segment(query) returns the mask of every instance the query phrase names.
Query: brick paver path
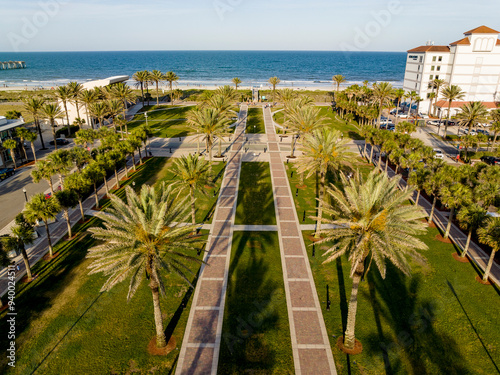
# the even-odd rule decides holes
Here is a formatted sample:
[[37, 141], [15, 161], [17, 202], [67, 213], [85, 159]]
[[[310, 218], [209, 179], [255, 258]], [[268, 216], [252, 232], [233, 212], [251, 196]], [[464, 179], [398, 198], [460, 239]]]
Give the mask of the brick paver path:
[[235, 138], [228, 154], [228, 160], [216, 208], [207, 246], [208, 250], [204, 259], [207, 264], [202, 266], [199, 279], [196, 287], [176, 370], [176, 375], [199, 374], [216, 374], [220, 348], [225, 301], [235, 216], [241, 163], [241, 151], [243, 144], [248, 106], [241, 106], [239, 114], [239, 119], [235, 131]]
[[296, 374], [305, 374], [318, 375], [337, 374], [330, 345], [307, 253], [287, 176], [283, 161], [279, 151], [279, 142], [273, 125], [271, 112], [269, 108], [264, 108], [264, 118], [270, 156], [270, 166], [279, 238], [290, 329], [295, 370]]

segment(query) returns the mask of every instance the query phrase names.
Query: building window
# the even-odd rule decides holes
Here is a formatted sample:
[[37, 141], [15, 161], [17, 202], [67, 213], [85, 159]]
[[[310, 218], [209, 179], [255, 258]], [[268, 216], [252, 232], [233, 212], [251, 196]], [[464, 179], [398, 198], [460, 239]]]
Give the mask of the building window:
[[433, 80], [434, 79], [434, 75], [430, 75], [430, 78], [428, 79]]
[[435, 70], [435, 66], [431, 66], [431, 71], [434, 71]]
[[441, 56], [439, 56], [438, 61], [441, 62], [443, 57]]
[[420, 71], [420, 67], [422, 66], [419, 65], [417, 70]]
[[415, 85], [415, 89], [417, 89], [418, 84], [416, 82]]
[[435, 57], [434, 55], [432, 60], [434, 63], [437, 59], [436, 55]]
[[420, 60], [419, 60], [421, 64], [423, 61], [423, 56], [420, 56]]
[[417, 74], [416, 78], [418, 81], [419, 77], [419, 74]]
[[438, 80], [439, 79], [439, 75], [436, 75], [435, 79]]
[[437, 66], [437, 71], [440, 71], [441, 67], [442, 66]]

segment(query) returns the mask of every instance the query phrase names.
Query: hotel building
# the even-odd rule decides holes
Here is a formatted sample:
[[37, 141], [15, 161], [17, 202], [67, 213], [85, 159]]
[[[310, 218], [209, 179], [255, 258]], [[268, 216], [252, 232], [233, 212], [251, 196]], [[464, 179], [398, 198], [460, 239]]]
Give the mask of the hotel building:
[[[406, 92], [414, 91], [423, 99], [419, 107], [419, 112], [428, 113], [431, 104], [428, 96], [433, 90], [429, 83], [435, 79], [443, 79], [447, 85], [457, 85], [466, 93], [463, 100], [452, 104], [452, 116], [466, 103], [473, 101], [481, 101], [489, 109], [497, 108], [500, 103], [500, 40], [498, 39], [500, 32], [485, 26], [481, 26], [464, 33], [465, 37], [447, 46], [443, 45], [439, 46], [430, 44], [415, 48], [408, 51], [404, 83], [404, 88]], [[447, 113], [448, 104], [439, 94], [433, 102], [439, 112], [442, 108]]]

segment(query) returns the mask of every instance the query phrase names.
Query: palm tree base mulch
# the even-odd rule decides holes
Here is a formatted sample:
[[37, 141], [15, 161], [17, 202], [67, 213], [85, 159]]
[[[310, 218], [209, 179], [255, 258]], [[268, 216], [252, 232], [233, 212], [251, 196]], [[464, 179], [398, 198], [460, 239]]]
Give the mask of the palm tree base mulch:
[[148, 345], [148, 353], [151, 355], [161, 356], [165, 356], [167, 355], [176, 348], [177, 344], [176, 340], [174, 336], [171, 336], [166, 346], [162, 348], [158, 348], [156, 344], [156, 336], [154, 336], [150, 341]]
[[430, 222], [429, 224], [428, 222], [428, 227], [432, 228], [436, 228], [436, 224], [434, 222]]
[[355, 340], [355, 345], [353, 349], [348, 349], [344, 346], [343, 342], [344, 338], [345, 337], [341, 336], [337, 339], [337, 347], [343, 352], [347, 354], [353, 355], [360, 354], [363, 350], [363, 348], [361, 342], [356, 339]]
[[67, 234], [63, 236], [62, 240], [65, 241], [70, 241], [75, 239], [78, 235], [79, 234], [75, 234], [71, 237], [67, 237], [69, 236]]
[[309, 235], [308, 237], [310, 241], [315, 242], [317, 242], [323, 240], [323, 236], [322, 238], [321, 236], [317, 238], [313, 235]]
[[296, 185], [295, 186], [295, 187], [302, 190], [307, 188], [307, 185], [303, 184], [303, 185], [298, 184]]
[[450, 238], [448, 237], [449, 238], [444, 238], [441, 234], [437, 234], [435, 237], [436, 240], [444, 243], [451, 244], [452, 242]]
[[38, 278], [38, 274], [37, 274], [35, 275], [34, 275], [30, 278], [29, 279], [27, 275], [26, 275], [21, 279], [21, 283], [29, 283], [37, 279]]
[[59, 253], [55, 253], [52, 257], [48, 252], [43, 258], [44, 261], [50, 261], [59, 256], [60, 255]]
[[292, 155], [294, 156], [290, 155], [285, 156], [290, 159], [294, 159], [298, 157], [294, 155]]
[[31, 161], [26, 163], [25, 163], [17, 167], [16, 170], [19, 169], [26, 167], [32, 166], [35, 165], [35, 161]]
[[470, 261], [468, 257], [467, 256], [463, 257], [459, 254], [456, 252], [452, 254], [453, 258], [457, 261], [463, 263], [470, 263]]
[[490, 283], [489, 279], [486, 281], [484, 281], [478, 274], [475, 279], [477, 279], [475, 280], [481, 284], [486, 285], [491, 285], [491, 281]]
[[215, 187], [213, 186], [205, 185], [204, 187], [207, 189], [212, 189]]

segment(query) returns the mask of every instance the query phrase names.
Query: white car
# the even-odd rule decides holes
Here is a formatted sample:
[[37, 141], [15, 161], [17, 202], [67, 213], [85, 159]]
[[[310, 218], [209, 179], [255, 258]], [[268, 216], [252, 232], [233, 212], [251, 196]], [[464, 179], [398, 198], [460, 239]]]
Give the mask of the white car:
[[474, 136], [478, 134], [477, 133], [476, 131], [472, 129], [469, 134], [469, 131], [468, 129], [464, 129], [463, 132], [468, 135], [470, 134], [470, 135]]
[[429, 116], [425, 114], [419, 113], [418, 116], [419, 117], [423, 119], [428, 119], [429, 117]]
[[409, 117], [408, 114], [398, 114], [398, 117], [401, 118], [408, 118]]
[[434, 158], [443, 160], [444, 158], [444, 156], [442, 150], [438, 149], [434, 149], [434, 154], [435, 152]]
[[479, 123], [478, 125], [482, 127], [489, 127], [492, 125], [489, 123]]
[[431, 120], [427, 122], [429, 125], [433, 125], [437, 126], [441, 123], [440, 122], [439, 120]]

